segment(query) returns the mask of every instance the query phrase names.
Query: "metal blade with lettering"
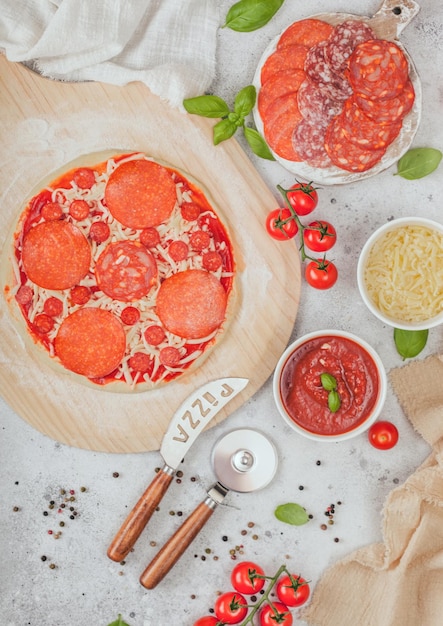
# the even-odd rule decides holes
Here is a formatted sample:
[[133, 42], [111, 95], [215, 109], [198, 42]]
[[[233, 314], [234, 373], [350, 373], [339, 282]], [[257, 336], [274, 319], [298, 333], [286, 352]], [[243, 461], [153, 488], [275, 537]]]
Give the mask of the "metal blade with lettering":
[[107, 552], [109, 558], [118, 562], [123, 560], [131, 550], [168, 488], [178, 466], [197, 437], [221, 409], [232, 399], [245, 388], [249, 381], [244, 378], [224, 378], [207, 383], [188, 396], [176, 411], [163, 438], [160, 451], [165, 463], [164, 467], [158, 472], [128, 516], [113, 540]]

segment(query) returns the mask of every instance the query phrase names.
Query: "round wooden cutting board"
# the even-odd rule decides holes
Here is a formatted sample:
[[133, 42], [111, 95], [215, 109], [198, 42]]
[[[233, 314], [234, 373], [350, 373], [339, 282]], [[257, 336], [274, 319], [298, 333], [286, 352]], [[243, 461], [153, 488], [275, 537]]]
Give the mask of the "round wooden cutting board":
[[[412, 109], [403, 121], [403, 126], [396, 140], [390, 145], [381, 159], [376, 165], [364, 172], [352, 173], [334, 166], [323, 168], [314, 168], [303, 162], [290, 161], [281, 157], [273, 152], [274, 158], [287, 170], [301, 179], [312, 180], [319, 184], [333, 185], [351, 183], [377, 174], [394, 164], [409, 148], [417, 131], [421, 115], [422, 92], [419, 78], [411, 58], [398, 39], [402, 31], [406, 27], [419, 11], [419, 6], [415, 0], [384, 0], [380, 8], [374, 16], [370, 17], [353, 14], [335, 13], [317, 14], [309, 17], [323, 21], [335, 26], [349, 19], [359, 20], [368, 24], [379, 38], [394, 41], [404, 51], [409, 63], [409, 75], [415, 90], [415, 101]], [[264, 52], [257, 67], [253, 81], [258, 93], [261, 86], [260, 76], [262, 68], [269, 56], [275, 52], [282, 32], [269, 45]], [[260, 133], [264, 134], [264, 125], [256, 104], [253, 113], [256, 126]]]
[[93, 83], [64, 83], [48, 80], [0, 56], [0, 140], [3, 147], [0, 168], [1, 209], [0, 216], [1, 244], [3, 250], [9, 230], [16, 224], [24, 202], [35, 185], [53, 171], [82, 155], [104, 150], [141, 151], [180, 169], [208, 189], [216, 205], [221, 208], [233, 240], [237, 265], [238, 309], [223, 340], [198, 370], [169, 385], [148, 392], [120, 394], [80, 384], [43, 363], [21, 339], [2, 293], [0, 303], [0, 393], [14, 411], [42, 433], [65, 444], [92, 450], [121, 453], [157, 450], [173, 413], [188, 395], [207, 381], [236, 375], [250, 379], [248, 386], [217, 415], [214, 424], [225, 418], [255, 393], [270, 376], [291, 335], [298, 307], [300, 291], [300, 263], [295, 243], [280, 244], [269, 238], [264, 227], [265, 215], [275, 207], [276, 200], [236, 141], [232, 139], [216, 147], [212, 143], [212, 122], [171, 108], [141, 84], [135, 82], [123, 87]]

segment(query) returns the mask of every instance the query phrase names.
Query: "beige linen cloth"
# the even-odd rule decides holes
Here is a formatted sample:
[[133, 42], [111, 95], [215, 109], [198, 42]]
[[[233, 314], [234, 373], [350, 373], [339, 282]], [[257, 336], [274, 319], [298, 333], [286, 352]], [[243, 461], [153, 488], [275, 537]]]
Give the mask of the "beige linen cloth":
[[92, 80], [121, 85], [134, 81], [144, 82], [152, 92], [180, 109], [183, 98], [200, 95], [209, 87], [215, 75], [217, 29], [220, 23], [217, 0], [0, 0], [0, 49], [11, 62], [29, 62], [45, 76], [68, 81]]
[[432, 452], [427, 460], [400, 486], [391, 492], [384, 505], [383, 526], [384, 543], [374, 544], [356, 551], [329, 569], [317, 585], [311, 602], [300, 615], [309, 625], [320, 626], [443, 626], [443, 356], [434, 355], [422, 361], [413, 361], [389, 373], [394, 390], [405, 413], [418, 433], [432, 446]]

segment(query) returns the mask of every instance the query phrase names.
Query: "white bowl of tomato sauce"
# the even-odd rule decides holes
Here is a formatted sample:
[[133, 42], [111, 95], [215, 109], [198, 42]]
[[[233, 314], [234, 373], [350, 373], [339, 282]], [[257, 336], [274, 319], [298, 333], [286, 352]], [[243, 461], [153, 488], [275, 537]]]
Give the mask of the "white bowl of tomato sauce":
[[345, 440], [356, 436], [366, 431], [378, 418], [385, 402], [387, 390], [387, 378], [385, 369], [377, 352], [365, 341], [348, 332], [336, 330], [321, 330], [304, 335], [289, 345], [278, 361], [273, 378], [273, 392], [277, 408], [287, 424], [300, 434], [312, 440], [334, 442]]

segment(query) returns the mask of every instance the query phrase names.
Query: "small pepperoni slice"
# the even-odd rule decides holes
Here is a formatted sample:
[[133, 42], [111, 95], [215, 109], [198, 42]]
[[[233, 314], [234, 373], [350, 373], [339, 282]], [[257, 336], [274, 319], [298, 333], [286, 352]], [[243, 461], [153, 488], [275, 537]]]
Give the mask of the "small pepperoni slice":
[[160, 235], [156, 228], [150, 227], [142, 230], [140, 234], [140, 242], [148, 248], [156, 247], [160, 242]]
[[35, 329], [38, 333], [42, 334], [46, 334], [50, 332], [54, 327], [54, 321], [52, 317], [45, 313], [43, 313], [36, 316], [33, 323]]
[[52, 317], [57, 317], [61, 315], [63, 311], [63, 305], [62, 301], [58, 298], [54, 296], [50, 296], [44, 303], [43, 309], [46, 314]]
[[193, 232], [190, 236], [189, 241], [191, 249], [198, 252], [202, 251], [210, 245], [211, 238], [207, 231], [199, 230]]
[[94, 241], [98, 243], [102, 243], [106, 241], [110, 236], [110, 228], [108, 224], [102, 221], [92, 222], [89, 232], [89, 237]]
[[260, 79], [262, 86], [276, 74], [282, 71], [295, 70], [303, 70], [306, 57], [308, 51], [308, 47], [298, 44], [294, 44], [286, 47], [282, 49], [278, 49], [269, 56], [264, 63], [260, 72]]
[[143, 373], [147, 372], [150, 368], [152, 360], [148, 354], [141, 352], [136, 352], [128, 359], [128, 365], [133, 371]]
[[31, 287], [27, 285], [22, 285], [18, 290], [16, 296], [16, 300], [19, 304], [24, 305], [30, 304], [32, 302], [34, 293]]
[[187, 221], [193, 221], [197, 220], [201, 212], [201, 207], [197, 204], [193, 202], [186, 202], [182, 204], [180, 209], [182, 217]]
[[77, 305], [82, 305], [86, 304], [89, 300], [91, 296], [91, 292], [89, 288], [85, 286], [77, 285], [71, 289], [70, 294], [70, 299], [72, 304]]
[[278, 98], [291, 93], [295, 94], [305, 79], [305, 72], [300, 68], [299, 70], [289, 70], [277, 72], [267, 82], [263, 84], [258, 94], [257, 104], [259, 112], [262, 118], [266, 116], [266, 111], [270, 104]]
[[88, 217], [90, 210], [88, 203], [84, 200], [78, 199], [74, 199], [71, 203], [69, 207], [69, 215], [74, 219], [78, 221], [82, 221]]
[[223, 287], [214, 275], [204, 270], [187, 270], [173, 275], [164, 280], [160, 287], [157, 299], [156, 312], [165, 328], [172, 333], [180, 337], [190, 339], [197, 339], [205, 337], [220, 327], [225, 318], [227, 302], [227, 296]]
[[280, 157], [292, 161], [302, 161], [301, 157], [295, 152], [292, 142], [292, 136], [295, 129], [298, 124], [302, 119], [298, 106], [296, 94], [288, 94], [277, 99], [268, 107], [264, 123], [264, 136], [271, 149]]
[[88, 241], [77, 227], [66, 221], [43, 222], [29, 230], [23, 241], [22, 260], [25, 272], [31, 281], [43, 288], [54, 290], [63, 290], [74, 286], [88, 273], [91, 261], [91, 251]]
[[123, 324], [131, 326], [136, 324], [140, 318], [140, 311], [135, 307], [130, 306], [124, 308], [121, 313], [121, 319]]
[[166, 335], [162, 327], [158, 325], [150, 325], [144, 332], [144, 336], [146, 341], [149, 345], [156, 346], [162, 343], [166, 339]]
[[189, 251], [189, 247], [184, 241], [178, 240], [171, 243], [168, 248], [168, 252], [173, 261], [178, 262], [185, 260], [187, 258]]
[[202, 264], [205, 269], [209, 271], [216, 271], [222, 266], [223, 262], [222, 256], [216, 251], [209, 251], [204, 253], [202, 257]]
[[59, 203], [55, 202], [49, 202], [42, 207], [41, 212], [41, 216], [47, 221], [54, 221], [59, 220], [63, 217], [63, 212], [62, 208]]
[[180, 353], [178, 349], [172, 346], [168, 346], [160, 350], [159, 355], [160, 363], [166, 367], [170, 368], [174, 368], [178, 366], [180, 361], [181, 357]]
[[105, 201], [113, 217], [125, 226], [135, 229], [141, 229], [153, 226], [157, 226], [167, 220], [173, 211], [177, 198], [175, 184], [170, 174], [166, 168], [154, 162], [139, 159], [134, 161], [127, 161], [118, 166], [110, 176], [105, 189]]
[[134, 241], [111, 242], [100, 255], [95, 266], [95, 272], [98, 288], [110, 297], [124, 302], [137, 300], [147, 295], [156, 282], [157, 276], [157, 265], [153, 256], [141, 243]]
[[76, 185], [81, 189], [90, 189], [96, 182], [94, 170], [85, 167], [83, 168], [79, 168], [74, 172], [73, 176], [73, 180]]
[[108, 375], [118, 367], [126, 351], [126, 336], [122, 323], [110, 311], [93, 307], [86, 307], [76, 311], [68, 316], [62, 323], [55, 339], [55, 353], [65, 368], [89, 378], [98, 378]]
[[369, 40], [357, 46], [349, 59], [349, 79], [354, 91], [372, 98], [388, 99], [398, 97], [404, 89], [408, 81], [409, 69], [407, 58], [401, 49], [394, 42], [385, 40]]
[[280, 48], [288, 45], [299, 44], [306, 46], [309, 48], [321, 41], [327, 39], [333, 31], [334, 27], [326, 22], [315, 18], [309, 18], [292, 23], [280, 37], [276, 48]]
[[415, 99], [415, 92], [411, 80], [408, 80], [403, 91], [397, 97], [383, 100], [378, 98], [374, 99], [357, 93], [353, 96], [355, 101], [368, 118], [383, 123], [392, 123], [403, 119], [409, 113], [413, 106]]

